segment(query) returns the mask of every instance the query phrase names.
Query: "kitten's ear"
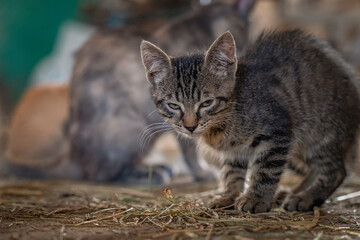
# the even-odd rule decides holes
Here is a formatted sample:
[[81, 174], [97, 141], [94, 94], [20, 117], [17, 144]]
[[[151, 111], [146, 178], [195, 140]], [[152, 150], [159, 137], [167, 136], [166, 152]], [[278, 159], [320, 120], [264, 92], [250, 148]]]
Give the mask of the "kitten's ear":
[[144, 65], [148, 81], [152, 84], [158, 84], [170, 71], [171, 65], [169, 56], [159, 48], [153, 44], [149, 42], [145, 41], [142, 41], [140, 48], [143, 65]]
[[217, 38], [211, 46], [207, 52], [205, 58], [205, 68], [206, 66], [213, 75], [220, 77], [226, 77], [235, 74], [237, 61], [236, 54], [236, 48], [234, 39], [231, 33], [227, 31]]

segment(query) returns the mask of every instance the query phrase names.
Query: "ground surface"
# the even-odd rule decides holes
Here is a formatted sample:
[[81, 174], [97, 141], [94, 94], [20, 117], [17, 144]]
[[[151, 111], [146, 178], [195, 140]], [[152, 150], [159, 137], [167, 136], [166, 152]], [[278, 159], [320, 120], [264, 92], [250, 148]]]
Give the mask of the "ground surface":
[[[155, 189], [150, 192], [148, 188], [107, 186], [84, 183], [64, 181], [44, 181], [4, 180], [0, 181], [0, 239], [134, 239], [188, 239], [192, 238], [213, 239], [360, 239], [360, 196], [340, 201], [335, 198], [360, 190], [360, 178], [350, 178], [332, 197], [329, 202], [313, 212], [305, 213], [286, 213], [280, 210], [264, 214], [253, 215], [232, 210], [212, 210], [205, 208], [216, 186], [216, 183], [176, 185], [168, 186], [172, 193], [168, 191], [164, 194], [164, 188]], [[288, 176], [287, 182], [291, 183], [297, 180]]]

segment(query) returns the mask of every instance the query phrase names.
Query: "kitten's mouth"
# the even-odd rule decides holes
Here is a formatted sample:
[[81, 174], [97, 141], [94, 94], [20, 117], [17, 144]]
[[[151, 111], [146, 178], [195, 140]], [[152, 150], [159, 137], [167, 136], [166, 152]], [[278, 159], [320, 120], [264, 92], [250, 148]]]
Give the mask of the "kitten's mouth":
[[204, 134], [204, 129], [198, 129], [198, 128], [192, 131], [188, 130], [183, 127], [176, 124], [175, 123], [174, 127], [176, 131], [177, 132], [182, 135], [189, 138], [195, 138], [199, 137]]
[[202, 134], [200, 133], [195, 131], [193, 132], [188, 131], [181, 128], [175, 128], [176, 132], [180, 134], [185, 137], [189, 138], [193, 138], [198, 137]]
[[200, 132], [195, 131], [193, 132], [188, 132], [182, 131], [181, 133], [187, 137], [192, 138], [196, 138], [201, 136], [202, 134], [201, 130]]

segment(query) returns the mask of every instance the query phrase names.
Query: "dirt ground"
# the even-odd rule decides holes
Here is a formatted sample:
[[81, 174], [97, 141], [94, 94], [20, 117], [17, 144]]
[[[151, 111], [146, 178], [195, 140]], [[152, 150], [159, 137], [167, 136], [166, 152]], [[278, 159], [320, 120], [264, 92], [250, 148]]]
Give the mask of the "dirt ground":
[[[346, 194], [359, 192], [360, 188], [360, 178], [351, 176], [335, 193], [327, 203], [311, 212], [307, 213], [288, 213], [276, 208], [271, 212], [263, 214], [252, 214], [231, 210], [211, 210], [206, 207], [209, 200], [214, 193], [216, 183], [176, 184], [168, 186], [168, 190], [164, 192], [164, 188], [155, 188], [150, 191], [149, 187], [106, 185], [100, 185], [91, 183], [64, 181], [6, 180], [0, 180], [0, 239], [130, 239], [189, 239], [193, 238], [204, 239], [360, 239], [360, 196], [342, 200], [339, 196], [352, 197]], [[283, 184], [290, 185], [297, 181], [295, 177], [286, 177]]]

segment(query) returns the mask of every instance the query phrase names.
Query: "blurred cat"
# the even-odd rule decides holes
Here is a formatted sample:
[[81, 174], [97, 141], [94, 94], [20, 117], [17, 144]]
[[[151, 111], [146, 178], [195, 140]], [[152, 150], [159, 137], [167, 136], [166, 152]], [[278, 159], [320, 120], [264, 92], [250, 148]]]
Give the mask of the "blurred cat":
[[[166, 130], [166, 126], [156, 112], [148, 91], [148, 87], [144, 82], [144, 74], [138, 49], [138, 45], [143, 37], [156, 40], [165, 49], [174, 54], [188, 50], [206, 47], [214, 37], [221, 33], [223, 28], [232, 30], [238, 43], [237, 47], [241, 49], [247, 41], [248, 35], [248, 17], [256, 0], [237, 0], [231, 4], [221, 3], [214, 3], [191, 12], [172, 21], [159, 29], [151, 36], [139, 32], [135, 29], [123, 28], [119, 30], [98, 30], [77, 54], [76, 61], [70, 86], [70, 116], [65, 118], [64, 122], [58, 124], [58, 128], [63, 129], [67, 139], [68, 149], [56, 155], [66, 156], [60, 160], [47, 160], [55, 163], [45, 168], [34, 168], [40, 170], [34, 176], [56, 177], [85, 179], [99, 181], [115, 181], [133, 183], [146, 183], [148, 179], [148, 167], [141, 162], [160, 134], [157, 130]], [[184, 157], [195, 179], [200, 180], [211, 178], [210, 174], [202, 170], [197, 161], [194, 146], [185, 142], [181, 142]], [[169, 179], [171, 172], [163, 166], [153, 166], [153, 183], [161, 183]], [[8, 146], [8, 158], [18, 158], [15, 149], [16, 140]], [[54, 169], [61, 165], [65, 160], [72, 171], [67, 171], [61, 168], [60, 175]], [[47, 144], [57, 143], [57, 138], [49, 137], [49, 143], [45, 142], [40, 143], [44, 151], [48, 150]], [[30, 164], [26, 164], [18, 161], [17, 167], [27, 166], [26, 172]], [[36, 135], [36, 128], [28, 128], [32, 133]], [[30, 150], [23, 150], [22, 155], [26, 156]], [[15, 116], [22, 111], [15, 111], [14, 120], [20, 118]], [[11, 128], [10, 135], [15, 133], [15, 128]], [[143, 143], [141, 149], [139, 145], [140, 139]], [[40, 127], [46, 127], [45, 123]], [[38, 154], [42, 154], [39, 149]]]
[[[161, 133], [170, 130], [156, 112], [148, 91], [148, 87], [144, 82], [144, 74], [138, 49], [141, 38], [132, 32], [122, 30], [117, 32], [99, 31], [88, 41], [78, 54], [73, 76], [71, 83], [69, 133], [71, 153], [71, 158], [79, 163], [84, 169], [84, 178], [98, 181], [111, 180], [133, 183], [143, 183], [147, 181], [148, 175], [147, 167], [141, 165], [141, 161]], [[216, 3], [208, 5], [177, 19], [154, 33], [150, 38], [157, 41], [161, 46], [172, 54], [182, 53], [188, 50], [202, 48], [209, 44], [211, 40], [225, 29], [231, 29], [238, 43], [238, 49], [242, 48], [247, 41], [248, 29], [247, 19], [255, 1], [243, 0], [234, 4]], [[180, 145], [184, 154], [184, 158], [196, 180], [208, 179], [209, 175], [201, 169], [196, 159], [195, 146], [181, 140]], [[153, 166], [153, 182], [162, 183], [169, 173], [161, 166]], [[144, 139], [143, 148], [140, 152], [139, 141], [141, 134]]]

